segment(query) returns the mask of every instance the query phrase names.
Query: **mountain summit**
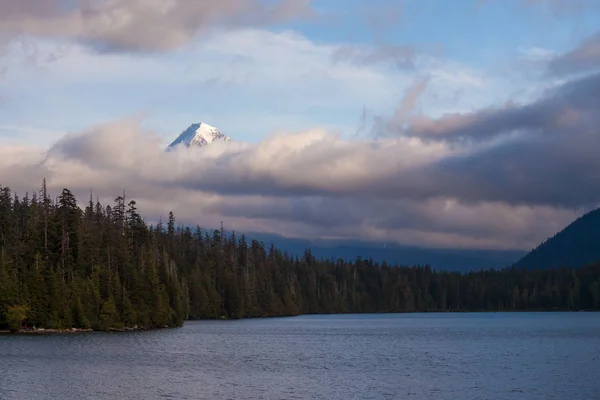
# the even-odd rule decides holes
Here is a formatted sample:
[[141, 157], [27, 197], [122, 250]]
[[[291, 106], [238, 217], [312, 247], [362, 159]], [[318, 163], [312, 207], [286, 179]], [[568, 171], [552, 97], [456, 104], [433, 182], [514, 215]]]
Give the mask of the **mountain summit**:
[[217, 141], [222, 141], [229, 142], [231, 139], [223, 134], [216, 128], [204, 123], [194, 123], [185, 130], [167, 147], [166, 151], [171, 151], [176, 145], [182, 144], [189, 148], [190, 147], [203, 147]]

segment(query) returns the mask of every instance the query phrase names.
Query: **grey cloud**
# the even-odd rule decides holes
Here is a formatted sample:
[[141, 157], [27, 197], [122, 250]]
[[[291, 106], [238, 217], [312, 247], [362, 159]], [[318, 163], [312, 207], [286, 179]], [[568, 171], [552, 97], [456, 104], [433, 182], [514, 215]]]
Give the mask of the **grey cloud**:
[[172, 50], [189, 42], [200, 33], [212, 26], [231, 27], [277, 23], [298, 17], [308, 17], [313, 15], [310, 6], [310, 0], [282, 0], [266, 3], [260, 0], [204, 0], [200, 1], [176, 0], [75, 0], [70, 8], [60, 0], [39, 1], [35, 0], [0, 0], [0, 38], [7, 40], [23, 35], [72, 39], [91, 46], [100, 51], [113, 52], [128, 51], [151, 52]]
[[[180, 221], [216, 227], [221, 219], [237, 230], [274, 230], [286, 234], [303, 234], [315, 237], [330, 236], [394, 240], [405, 243], [438, 246], [461, 246], [509, 248], [533, 243], [554, 231], [553, 221], [562, 222], [575, 215], [574, 211], [555, 209], [551, 206], [516, 208], [500, 201], [465, 205], [471, 197], [478, 198], [482, 177], [463, 173], [470, 167], [450, 160], [446, 175], [429, 171], [426, 164], [407, 159], [408, 169], [395, 164], [394, 154], [410, 150], [402, 145], [384, 141], [378, 146], [364, 142], [344, 142], [340, 144], [326, 134], [310, 134], [300, 139], [293, 136], [274, 137], [258, 145], [220, 146], [209, 147], [200, 152], [188, 151], [165, 153], [150, 139], [152, 134], [138, 130], [137, 119], [119, 121], [65, 137], [49, 150], [43, 162], [36, 161], [31, 149], [9, 150], [0, 163], [0, 178], [3, 183], [25, 190], [46, 175], [53, 190], [69, 187], [84, 201], [92, 188], [105, 204], [126, 189], [128, 196], [136, 199], [145, 215], [153, 219], [174, 209]], [[498, 170], [502, 163], [493, 163], [485, 168]], [[536, 225], [537, 220], [549, 220], [548, 224]], [[436, 157], [441, 161], [449, 159], [443, 154]], [[358, 155], [361, 151], [368, 153], [361, 159]], [[352, 171], [352, 161], [360, 165]], [[441, 165], [439, 160], [430, 165]]]
[[[513, 105], [505, 109], [489, 110], [420, 122], [409, 127], [403, 136], [375, 141], [345, 140], [326, 134], [280, 136], [269, 139], [256, 146], [236, 146], [210, 149], [200, 158], [187, 160], [188, 168], [181, 167], [166, 181], [161, 170], [148, 174], [145, 179], [157, 179], [162, 185], [215, 193], [228, 196], [259, 195], [283, 198], [287, 197], [320, 196], [335, 198], [354, 197], [369, 201], [376, 198], [423, 200], [434, 198], [453, 198], [465, 203], [500, 202], [516, 205], [543, 205], [573, 208], [590, 206], [600, 201], [600, 177], [595, 173], [600, 167], [600, 132], [600, 117], [596, 111], [600, 105], [600, 73], [564, 85], [548, 93], [545, 98], [526, 106]], [[97, 155], [67, 141], [61, 146], [74, 154], [84, 154], [86, 162], [105, 161], [102, 151]], [[156, 169], [168, 170], [169, 160], [155, 158]], [[116, 162], [129, 162], [125, 156], [119, 156]]]
[[34, 185], [42, 180], [45, 175], [49, 175], [50, 171], [40, 161], [43, 156], [43, 149], [37, 149], [20, 146], [2, 145], [0, 148], [0, 185], [8, 186], [9, 182], [11, 186], [24, 192], [26, 191], [31, 193], [31, 189], [36, 189]]
[[548, 93], [546, 97], [532, 104], [523, 106], [512, 105], [502, 109], [484, 110], [465, 115], [446, 116], [438, 120], [420, 119], [403, 133], [436, 141], [449, 141], [470, 150], [449, 156], [420, 170], [422, 185], [422, 195], [426, 197], [447, 196], [460, 199], [464, 202], [503, 201], [512, 204], [547, 204], [570, 208], [594, 206], [600, 202], [600, 178], [592, 172], [600, 168], [600, 159], [597, 155], [600, 150], [600, 115], [596, 112], [600, 106], [600, 74], [596, 74], [566, 84]]
[[436, 120], [430, 118], [422, 117], [413, 119], [409, 127], [395, 126], [393, 124], [389, 127], [397, 134], [412, 136], [436, 140], [458, 140], [462, 139], [483, 140], [488, 140], [499, 135], [521, 132], [543, 131], [548, 133], [572, 128], [574, 124], [596, 118], [596, 111], [600, 105], [600, 74], [595, 74], [575, 81], [569, 82], [556, 89], [549, 90], [544, 97], [532, 104], [522, 105], [511, 103], [499, 108], [492, 108], [480, 110], [469, 114], [458, 114], [448, 115]]
[[47, 159], [55, 158], [81, 162], [94, 169], [116, 169], [122, 171], [134, 166], [145, 157], [151, 157], [155, 155], [150, 146], [159, 144], [157, 138], [142, 133], [138, 128], [142, 118], [138, 116], [130, 118], [123, 119], [95, 127], [82, 132], [66, 134], [48, 150]]
[[591, 71], [600, 69], [600, 31], [584, 41], [576, 48], [566, 53], [556, 57], [549, 62], [548, 67], [550, 74], [559, 76], [564, 75]]
[[478, 152], [462, 157], [450, 157], [431, 168], [428, 173], [438, 179], [438, 192], [458, 196], [465, 202], [476, 202], [500, 199], [511, 204], [551, 204], [555, 206], [572, 208], [597, 206], [600, 202], [600, 178], [594, 173], [600, 166], [600, 162], [597, 156], [600, 150], [600, 132], [594, 127], [579, 126], [580, 133], [571, 131], [557, 132], [554, 137], [548, 138], [543, 134], [531, 135], [525, 138], [493, 147], [485, 151]]
[[529, 208], [530, 207], [515, 208], [500, 204], [485, 204], [477, 206], [467, 206], [454, 202], [443, 200], [430, 200], [423, 202], [401, 199], [388, 200], [384, 199], [374, 199], [366, 201], [352, 197], [336, 198], [317, 197], [297, 198], [284, 201], [243, 199], [238, 201], [227, 201], [215, 208], [214, 212], [233, 217], [258, 219], [281, 225], [301, 223], [312, 227], [312, 232], [343, 237], [355, 237], [360, 234], [360, 227], [367, 227], [381, 232], [384, 237], [396, 238], [406, 244], [429, 245], [441, 245], [440, 238], [446, 241], [444, 245], [451, 245], [452, 240], [458, 240], [466, 246], [482, 243], [491, 248], [531, 248], [547, 237], [547, 233], [553, 233], [561, 229], [579, 215], [580, 211], [554, 209], [549, 207]]
[[[570, 82], [546, 93], [544, 97], [529, 105], [517, 105], [415, 123], [409, 118], [410, 125], [396, 136], [373, 140], [350, 140], [322, 131], [313, 131], [273, 135], [256, 144], [217, 144], [198, 150], [183, 149], [165, 154], [155, 136], [140, 129], [139, 118], [119, 121], [66, 136], [50, 149], [43, 160], [19, 162], [17, 153], [0, 157], [0, 178], [7, 184], [21, 176], [36, 178], [47, 176], [53, 187], [67, 186], [77, 188], [84, 193], [93, 187], [119, 194], [124, 187], [133, 196], [150, 205], [150, 213], [173, 209], [188, 221], [203, 219], [211, 221], [221, 218], [239, 229], [255, 230], [265, 226], [335, 236], [360, 235], [373, 238], [391, 237], [407, 242], [434, 245], [468, 244], [476, 247], [529, 245], [558, 229], [581, 211], [598, 204], [600, 197], [600, 130], [600, 73]], [[419, 82], [406, 94], [403, 109], [411, 109], [424, 84]]]
[[256, 202], [232, 202], [219, 206], [216, 210], [225, 214], [233, 216], [276, 220], [290, 222], [300, 220], [321, 229], [333, 226], [339, 228], [358, 226], [365, 221], [371, 221], [373, 225], [382, 229], [425, 230], [435, 230], [439, 232], [457, 232], [480, 235], [489, 235], [493, 233], [499, 233], [497, 227], [481, 223], [485, 216], [480, 214], [477, 219], [464, 218], [460, 221], [444, 221], [443, 217], [439, 212], [444, 206], [444, 200], [420, 202], [404, 199], [385, 199], [377, 198], [366, 201], [360, 198], [352, 197], [333, 198], [318, 196], [295, 197], [284, 203], [275, 200]]
[[464, 115], [459, 114], [437, 120], [419, 120], [400, 133], [403, 137], [373, 142], [361, 141], [346, 142], [324, 137], [294, 149], [278, 149], [261, 157], [261, 147], [230, 151], [201, 165], [205, 174], [200, 177], [195, 172], [183, 173], [173, 185], [181, 184], [191, 188], [232, 195], [307, 196], [325, 196], [335, 198], [350, 196], [366, 199], [378, 198], [424, 200], [432, 198], [454, 198], [466, 203], [491, 202], [495, 201], [518, 205], [548, 205], [572, 208], [591, 206], [600, 201], [600, 179], [595, 172], [600, 166], [600, 131], [600, 117], [596, 111], [600, 106], [600, 73], [564, 85], [548, 93], [545, 98], [526, 106], [512, 105], [503, 109], [485, 110]]
[[415, 60], [417, 53], [414, 47], [409, 45], [385, 45], [367, 48], [355, 46], [347, 45], [338, 47], [332, 54], [332, 59], [335, 63], [343, 61], [351, 62], [356, 65], [369, 65], [379, 63], [391, 63], [400, 69], [413, 69]]
[[408, 122], [407, 119], [416, 106], [417, 101], [426, 89], [430, 81], [430, 78], [424, 78], [416, 81], [408, 88], [402, 100], [400, 105], [396, 110], [390, 121], [388, 121], [387, 125], [392, 127], [397, 126], [401, 126]]
[[359, 205], [355, 199], [335, 199], [317, 196], [307, 196], [303, 197], [292, 197], [285, 201], [276, 198], [264, 199], [257, 201], [249, 201], [245, 199], [238, 201], [232, 201], [217, 205], [215, 210], [222, 214], [232, 217], [254, 218], [292, 223], [298, 221], [322, 229], [333, 227], [337, 229], [354, 227], [362, 221], [361, 215], [357, 213]]

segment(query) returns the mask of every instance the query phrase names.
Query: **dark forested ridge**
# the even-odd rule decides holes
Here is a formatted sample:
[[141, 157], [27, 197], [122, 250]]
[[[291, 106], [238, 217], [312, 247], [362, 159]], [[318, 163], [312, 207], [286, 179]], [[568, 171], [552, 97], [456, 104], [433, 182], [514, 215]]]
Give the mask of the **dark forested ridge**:
[[574, 221], [561, 231], [541, 244], [517, 262], [515, 266], [520, 268], [535, 269], [566, 267], [572, 267], [577, 268], [591, 264], [600, 261], [600, 208], [587, 213]]
[[267, 245], [273, 244], [282, 251], [286, 251], [293, 256], [302, 256], [307, 248], [310, 248], [313, 255], [318, 258], [328, 258], [352, 260], [359, 256], [363, 258], [372, 259], [376, 262], [381, 263], [385, 261], [389, 264], [416, 265], [427, 264], [438, 270], [465, 272], [476, 271], [481, 269], [504, 268], [511, 265], [526, 254], [526, 251], [516, 250], [484, 250], [440, 248], [432, 248], [401, 245], [393, 243], [376, 242], [342, 239], [310, 239], [289, 238], [274, 234], [257, 232], [246, 232], [247, 237], [253, 238], [263, 242]]
[[359, 259], [352, 261], [315, 259], [308, 249], [302, 258], [291, 257], [272, 246], [267, 247], [255, 240], [247, 242], [244, 235], [223, 235], [223, 229], [210, 232], [176, 225], [172, 212], [165, 225], [147, 226], [137, 211], [135, 201], [117, 197], [112, 205], [102, 205], [91, 197], [86, 206], [80, 208], [71, 192], [66, 188], [54, 201], [48, 196], [44, 185], [38, 195], [20, 197], [11, 193], [10, 189], [0, 187], [0, 329], [18, 329], [22, 327], [116, 329], [135, 326], [147, 328], [182, 325], [185, 319], [280, 316], [313, 313], [388, 312], [483, 310], [588, 310], [600, 308], [600, 263], [579, 269], [478, 271], [466, 274], [434, 271], [427, 266], [400, 267]]

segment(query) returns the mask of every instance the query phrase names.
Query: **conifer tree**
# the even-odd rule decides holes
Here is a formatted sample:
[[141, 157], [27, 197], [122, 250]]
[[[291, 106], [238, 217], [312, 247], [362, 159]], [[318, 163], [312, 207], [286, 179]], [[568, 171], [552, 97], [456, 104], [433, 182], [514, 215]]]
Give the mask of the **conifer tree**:
[[117, 329], [132, 327], [151, 328], [182, 325], [185, 319], [262, 317], [318, 313], [370, 312], [542, 310], [600, 310], [600, 263], [577, 269], [526, 270], [522, 269], [486, 270], [465, 274], [432, 270], [429, 266], [402, 266], [375, 263], [372, 259], [340, 260], [317, 259], [308, 248], [300, 259], [276, 248], [235, 233], [228, 234], [222, 224], [219, 229], [205, 230], [177, 225], [174, 213], [169, 211], [166, 231], [160, 221], [156, 227], [148, 226], [139, 214], [135, 200], [125, 201], [125, 195], [117, 197], [114, 204], [105, 207], [90, 193], [89, 201], [80, 208], [73, 193], [65, 188], [53, 203], [43, 180], [39, 195], [19, 197], [8, 188], [0, 186], [0, 329], [19, 329], [23, 327]]

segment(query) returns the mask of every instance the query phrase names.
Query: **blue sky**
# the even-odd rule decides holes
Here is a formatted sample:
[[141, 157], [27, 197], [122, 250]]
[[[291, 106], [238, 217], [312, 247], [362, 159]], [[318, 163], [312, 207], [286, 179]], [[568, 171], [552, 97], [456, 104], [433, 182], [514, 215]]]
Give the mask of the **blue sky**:
[[[362, 98], [345, 99], [343, 106], [333, 108], [319, 101], [319, 79], [308, 80], [298, 88], [288, 90], [274, 89], [277, 97], [261, 96], [261, 87], [271, 84], [251, 77], [242, 84], [209, 84], [219, 74], [205, 70], [194, 74], [196, 60], [206, 63], [218, 61], [218, 68], [229, 68], [230, 78], [244, 79], [245, 60], [240, 59], [235, 67], [235, 51], [226, 47], [221, 51], [206, 52], [202, 47], [203, 39], [199, 38], [182, 48], [163, 54], [112, 54], [112, 66], [71, 79], [67, 76], [56, 77], [57, 64], [67, 63], [77, 50], [69, 43], [45, 43], [48, 50], [42, 51], [36, 64], [21, 58], [31, 57], [38, 42], [30, 39], [25, 46], [13, 42], [13, 51], [3, 60], [8, 69], [2, 81], [1, 136], [4, 141], [32, 140], [31, 135], [24, 136], [25, 131], [48, 130], [47, 143], [57, 138], [55, 133], [82, 129], [105, 120], [144, 112], [146, 126], [157, 131], [167, 141], [194, 121], [205, 121], [220, 128], [235, 139], [257, 141], [264, 135], [280, 129], [304, 129], [317, 125], [352, 133], [357, 128], [363, 106], [374, 114], [389, 113], [393, 105], [385, 102], [400, 98], [411, 82], [411, 72], [400, 74], [391, 66], [380, 65], [378, 70], [398, 82], [383, 95], [373, 89]], [[469, 88], [462, 88], [462, 94], [450, 93], [455, 87], [443, 88], [440, 82], [435, 96], [460, 97], [462, 107], [469, 108], [528, 97], [519, 93], [523, 86], [508, 89], [501, 81], [512, 73], [515, 82], [524, 82], [533, 89], [538, 71], [523, 73], [522, 61], [528, 51], [543, 50], [561, 53], [573, 47], [597, 28], [600, 16], [596, 7], [580, 12], [556, 12], [550, 5], [532, 5], [520, 0], [498, 1], [463, 0], [451, 1], [368, 1], [354, 0], [343, 2], [321, 0], [313, 3], [322, 19], [294, 21], [260, 29], [274, 34], [292, 32], [318, 49], [332, 46], [355, 45], [411, 45], [418, 51], [439, 53], [439, 63], [454, 63], [456, 68], [493, 84], [494, 78], [504, 90], [487, 90], [485, 94], [469, 93]], [[120, 63], [134, 69], [153, 65], [157, 71], [146, 79], [117, 76]], [[422, 111], [434, 116], [449, 103], [423, 98]], [[90, 53], [84, 62], [94, 63], [104, 57]], [[52, 63], [45, 60], [52, 52], [64, 57]], [[266, 62], [277, 60], [277, 53], [261, 57]], [[263, 42], [254, 43], [258, 52], [269, 45]], [[171, 80], [170, 74], [184, 74], [182, 79]], [[281, 69], [288, 67], [280, 60]]]
[[[375, 0], [368, 2], [361, 0], [349, 0], [340, 8], [340, 1], [316, 1], [316, 7], [325, 13], [340, 14], [333, 23], [313, 24], [295, 24], [294, 28], [317, 41], [332, 43], [349, 41], [368, 44], [382, 40], [393, 43], [405, 43], [427, 46], [442, 46], [445, 54], [464, 61], [485, 64], [486, 53], [490, 53], [506, 62], [521, 47], [541, 47], [563, 51], [577, 44], [581, 38], [594, 33], [598, 26], [598, 8], [586, 8], [584, 12], [574, 12], [564, 13], [552, 6], [551, 2], [540, 2], [532, 5], [522, 0], [493, 0], [489, 1], [473, 0], [439, 1], [430, 0], [420, 1], [403, 1]], [[377, 21], [381, 21], [381, 31], [372, 30]]]
[[[500, 248], [530, 248], [600, 201], [600, 182], [586, 171], [596, 169], [597, 131], [593, 73], [600, 68], [600, 3], [593, 0], [346, 0], [207, 0], [203, 2], [152, 0], [98, 0], [82, 14], [83, 1], [71, 0], [67, 9], [61, 1], [52, 2], [0, 0], [0, 183], [29, 191], [44, 175], [53, 189], [69, 186], [87, 195], [91, 186], [109, 199], [126, 187], [152, 218], [172, 210], [187, 222], [219, 225], [223, 219], [234, 229], [275, 232], [296, 237], [331, 237], [376, 240], [439, 247]], [[161, 155], [164, 147], [195, 121], [215, 126], [236, 142], [226, 149], [216, 146], [202, 155]]]

